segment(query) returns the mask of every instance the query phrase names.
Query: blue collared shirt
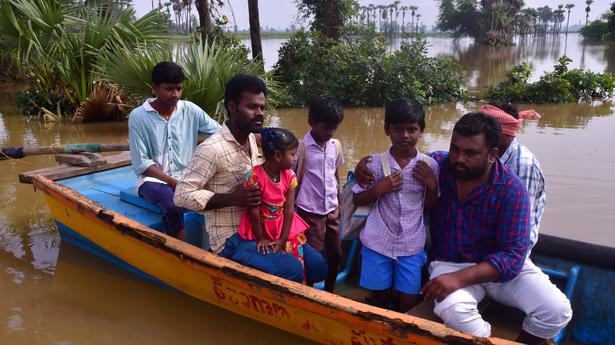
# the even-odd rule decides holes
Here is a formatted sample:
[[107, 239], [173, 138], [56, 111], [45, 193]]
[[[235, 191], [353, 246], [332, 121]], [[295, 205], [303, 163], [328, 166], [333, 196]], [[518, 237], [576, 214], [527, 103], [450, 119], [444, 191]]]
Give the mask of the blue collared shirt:
[[156, 165], [165, 173], [174, 178], [179, 178], [192, 156], [194, 149], [197, 145], [199, 133], [209, 135], [217, 131], [220, 125], [198, 106], [188, 101], [179, 101], [175, 110], [167, 122], [149, 103], [155, 99], [147, 99], [143, 105], [136, 108], [131, 112], [128, 125], [129, 129], [129, 143], [133, 170], [138, 175], [137, 184], [137, 190], [143, 182], [148, 181], [164, 183], [160, 180], [142, 175], [149, 167]]

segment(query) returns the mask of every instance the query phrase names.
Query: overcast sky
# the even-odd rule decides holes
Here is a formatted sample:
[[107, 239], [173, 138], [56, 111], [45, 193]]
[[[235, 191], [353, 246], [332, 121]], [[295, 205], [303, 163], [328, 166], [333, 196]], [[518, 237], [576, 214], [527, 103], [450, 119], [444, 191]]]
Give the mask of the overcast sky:
[[[261, 27], [269, 27], [279, 29], [285, 29], [292, 23], [297, 23], [297, 12], [295, 0], [259, 0], [259, 7]], [[546, 5], [556, 9], [558, 4], [563, 4], [571, 3], [576, 6], [571, 10], [570, 25], [585, 23], [585, 0], [566, 0], [562, 1], [552, 0], [525, 0], [526, 7], [541, 7]], [[420, 8], [417, 12], [421, 14], [421, 22], [429, 28], [434, 24], [437, 18], [439, 1], [433, 0], [402, 0], [400, 6], [414, 5]], [[226, 14], [232, 24], [233, 18], [231, 12], [232, 7], [239, 30], [248, 28], [248, 8], [247, 1], [235, 0], [224, 0], [225, 6], [220, 10], [222, 14]], [[596, 18], [608, 10], [611, 0], [595, 0], [591, 6], [590, 21]], [[152, 0], [133, 0], [138, 16], [142, 15], [151, 9]], [[394, 1], [384, 1], [380, 0], [366, 1], [362, 0], [358, 2], [363, 6], [371, 4], [377, 5], [384, 4], [389, 4]], [[196, 8], [192, 13], [196, 16]], [[154, 3], [158, 4], [158, 0], [154, 0]]]

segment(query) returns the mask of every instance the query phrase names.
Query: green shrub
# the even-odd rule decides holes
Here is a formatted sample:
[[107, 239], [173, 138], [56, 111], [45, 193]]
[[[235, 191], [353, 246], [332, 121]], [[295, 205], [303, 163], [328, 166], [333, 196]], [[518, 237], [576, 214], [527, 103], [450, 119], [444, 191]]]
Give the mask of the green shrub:
[[575, 103], [581, 101], [606, 100], [612, 98], [615, 87], [615, 77], [608, 74], [596, 73], [580, 69], [569, 70], [568, 66], [572, 60], [566, 56], [562, 56], [552, 72], [546, 73], [535, 83], [527, 83], [532, 71], [531, 65], [526, 62], [514, 67], [508, 75], [507, 79], [500, 84], [490, 87], [485, 96], [489, 100], [506, 101], [516, 103]]
[[66, 98], [51, 91], [40, 90], [31, 87], [25, 90], [17, 92], [13, 98], [17, 107], [24, 116], [38, 117], [42, 117], [42, 109], [46, 109], [52, 112], [60, 111], [60, 113], [72, 113], [75, 109], [74, 105], [69, 102]]
[[584, 39], [594, 41], [602, 40], [606, 38], [608, 31], [608, 23], [604, 21], [600, 20], [596, 20], [585, 26], [581, 28], [580, 32]]
[[372, 31], [361, 32], [352, 39], [339, 42], [325, 37], [317, 32], [298, 31], [279, 49], [279, 61], [274, 68], [274, 75], [284, 84], [284, 92], [289, 96], [290, 105], [304, 105], [320, 95], [325, 94], [335, 95], [345, 104], [353, 106], [380, 106], [393, 99], [402, 96], [414, 97], [424, 103], [435, 103], [458, 99], [463, 93], [464, 74], [459, 64], [448, 58], [440, 57], [427, 57], [426, 52], [426, 42], [420, 39], [412, 43], [403, 43], [399, 50], [392, 53], [387, 52], [387, 44], [384, 38]]

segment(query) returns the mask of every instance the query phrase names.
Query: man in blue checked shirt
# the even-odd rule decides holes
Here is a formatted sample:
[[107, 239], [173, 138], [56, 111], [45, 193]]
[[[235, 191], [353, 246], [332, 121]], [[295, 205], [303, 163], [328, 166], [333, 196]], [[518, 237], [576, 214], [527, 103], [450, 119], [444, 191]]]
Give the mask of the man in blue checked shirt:
[[565, 296], [527, 256], [530, 240], [530, 204], [525, 187], [517, 176], [507, 170], [498, 159], [498, 144], [501, 133], [500, 125], [494, 118], [481, 113], [470, 113], [463, 116], [454, 127], [448, 158], [441, 159], [439, 180], [441, 193], [438, 206], [431, 215], [432, 225], [432, 261], [429, 267], [430, 279], [421, 290], [425, 298], [435, 302], [434, 312], [450, 327], [475, 336], [491, 337], [491, 326], [482, 318], [476, 306], [486, 296], [506, 305], [517, 307], [526, 314], [521, 333], [516, 341], [529, 344], [537, 344], [556, 335], [570, 321], [572, 314], [570, 303]]
[[175, 205], [173, 201], [175, 187], [184, 169], [191, 158], [198, 141], [198, 134], [212, 135], [221, 126], [198, 106], [188, 101], [180, 100], [185, 76], [180, 66], [172, 62], [161, 62], [152, 69], [152, 89], [157, 98], [146, 100], [143, 104], [132, 111], [129, 120], [129, 143], [133, 170], [137, 175], [137, 193], [148, 201], [157, 205], [161, 210], [170, 235], [183, 240], [185, 235], [183, 219], [184, 209]]

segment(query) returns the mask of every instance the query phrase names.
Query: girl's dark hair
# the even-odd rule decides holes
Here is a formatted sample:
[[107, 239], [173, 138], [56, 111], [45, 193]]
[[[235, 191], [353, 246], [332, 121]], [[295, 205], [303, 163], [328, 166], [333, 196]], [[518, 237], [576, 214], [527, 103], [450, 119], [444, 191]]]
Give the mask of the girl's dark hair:
[[299, 141], [294, 134], [287, 130], [282, 128], [266, 127], [261, 130], [263, 152], [266, 159], [268, 159], [274, 156], [276, 151], [283, 152], [290, 149], [295, 148], [299, 145]]
[[425, 128], [425, 114], [422, 105], [417, 100], [403, 97], [393, 100], [386, 105], [385, 114], [385, 124], [390, 125], [398, 125], [404, 123], [415, 123], [419, 125], [422, 132]]
[[186, 78], [184, 73], [181, 67], [175, 63], [167, 61], [164, 61], [159, 63], [153, 68], [152, 73], [152, 80], [153, 84], [158, 85], [162, 83], [175, 84], [179, 84], [184, 82]]
[[495, 101], [487, 103], [490, 105], [498, 108], [517, 119], [518, 119], [518, 110], [510, 103], [508, 102]]

